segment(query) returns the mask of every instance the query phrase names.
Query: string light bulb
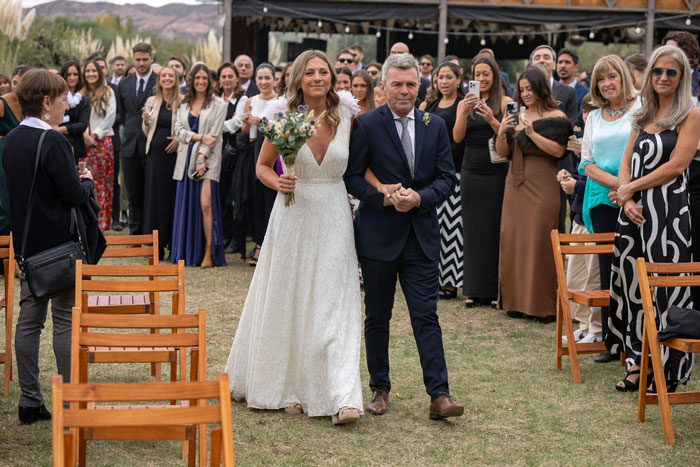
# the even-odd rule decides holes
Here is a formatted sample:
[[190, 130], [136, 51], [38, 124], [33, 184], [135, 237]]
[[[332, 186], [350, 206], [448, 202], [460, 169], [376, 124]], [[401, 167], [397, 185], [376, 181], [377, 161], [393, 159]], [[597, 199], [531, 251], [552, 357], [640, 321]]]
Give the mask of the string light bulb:
[[595, 34], [592, 30], [588, 35], [589, 39], [593, 39], [595, 38]]
[[446, 37], [444, 39], [444, 44], [448, 44], [449, 43], [449, 39], [450, 38]]
[[319, 19], [317, 22], [317, 25], [320, 29], [323, 25], [323, 22]]
[[348, 34], [350, 33], [350, 27], [346, 25], [345, 29], [344, 30], [345, 33]]
[[486, 44], [486, 41], [483, 37], [480, 41], [480, 45], [483, 46], [487, 45]]
[[381, 38], [382, 34], [381, 35], [381, 30], [377, 30], [376, 34], [375, 34], [377, 38]]
[[412, 32], [409, 32], [408, 37], [409, 40], [413, 40], [414, 36]]
[[268, 13], [269, 10], [267, 6], [265, 5], [263, 8], [263, 13]]
[[635, 28], [635, 32], [636, 34], [640, 34], [642, 31], [641, 27], [640, 26], [636, 26]]
[[685, 21], [685, 25], [688, 26], [690, 26], [692, 23], [690, 16], [688, 16]]
[[520, 38], [519, 36], [518, 43], [519, 45], [523, 45], [524, 44], [524, 40], [522, 36]]

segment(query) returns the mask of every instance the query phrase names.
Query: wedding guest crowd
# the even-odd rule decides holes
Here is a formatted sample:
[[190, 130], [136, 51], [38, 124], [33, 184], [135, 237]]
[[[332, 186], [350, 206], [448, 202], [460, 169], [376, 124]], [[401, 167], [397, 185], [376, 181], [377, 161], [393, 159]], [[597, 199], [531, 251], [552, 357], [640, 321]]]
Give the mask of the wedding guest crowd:
[[[568, 263], [567, 277], [571, 288], [611, 289], [610, 308], [573, 307], [571, 317], [579, 323], [573, 339], [583, 343], [605, 341], [608, 351], [595, 361], [611, 362], [623, 351], [627, 357], [626, 376], [615, 386], [620, 390], [637, 390], [641, 329], [635, 272], [628, 258], [644, 257], [651, 261], [686, 261], [700, 253], [700, 209], [700, 156], [696, 155], [700, 136], [697, 121], [700, 48], [694, 34], [670, 30], [650, 58], [642, 54], [602, 56], [586, 71], [573, 47], [556, 50], [545, 44], [533, 48], [524, 71], [511, 77], [500, 67], [492, 49], [482, 49], [473, 57], [446, 56], [440, 63], [427, 53], [417, 60], [418, 80], [415, 107], [445, 121], [456, 181], [448, 198], [437, 206], [440, 239], [438, 297], [447, 300], [463, 295], [466, 308], [484, 304], [502, 310], [511, 318], [529, 318], [545, 323], [553, 321], [556, 311], [556, 282], [549, 235], [552, 229], [577, 233], [616, 232], [616, 253]], [[292, 63], [255, 63], [249, 55], [240, 55], [213, 71], [200, 62], [189, 68], [184, 60], [172, 55], [163, 67], [156, 65], [150, 43], [134, 44], [132, 58], [114, 57], [109, 63], [94, 54], [84, 61], [66, 60], [59, 73], [67, 88], [65, 113], [53, 128], [68, 139], [74, 163], [85, 162], [94, 180], [94, 195], [100, 207], [99, 223], [101, 230], [129, 228], [131, 235], [159, 231], [160, 258], [205, 268], [225, 265], [225, 253], [237, 253], [253, 267], [257, 264], [277, 192], [256, 178], [256, 165], [264, 140], [256, 127], [280, 96], [296, 95]], [[334, 92], [349, 91], [357, 101], [359, 116], [386, 108], [388, 91], [382, 79], [382, 63], [368, 60], [362, 45], [356, 44], [338, 51], [332, 64]], [[24, 118], [15, 91], [29, 67], [18, 66], [9, 78], [0, 74], [0, 136], [7, 136]], [[687, 355], [666, 352], [669, 388], [688, 379], [692, 359]], [[6, 175], [0, 171], [0, 235], [11, 228]], [[661, 320], [670, 305], [686, 306], [700, 300], [700, 290], [680, 290], [673, 300], [658, 303]], [[409, 44], [399, 42], [389, 45], [390, 55], [410, 54]], [[571, 134], [580, 139], [580, 154], [566, 150]], [[121, 169], [129, 206], [119, 205]], [[679, 245], [678, 256], [668, 257], [668, 242]], [[286, 168], [278, 158], [270, 168], [280, 175]], [[661, 156], [651, 162], [651, 147]]]

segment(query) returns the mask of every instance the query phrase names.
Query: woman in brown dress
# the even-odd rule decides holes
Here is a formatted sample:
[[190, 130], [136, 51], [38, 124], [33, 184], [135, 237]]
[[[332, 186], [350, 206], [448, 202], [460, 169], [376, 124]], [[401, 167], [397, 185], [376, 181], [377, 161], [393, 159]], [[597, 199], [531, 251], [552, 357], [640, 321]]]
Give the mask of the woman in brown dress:
[[550, 231], [558, 227], [559, 201], [559, 186], [556, 181], [556, 160], [565, 154], [568, 137], [572, 132], [572, 126], [564, 113], [558, 108], [544, 74], [536, 67], [525, 69], [519, 78], [516, 87], [516, 101], [521, 108], [516, 126], [514, 115], [508, 115], [502, 121], [496, 139], [496, 149], [500, 155], [511, 158], [511, 166], [506, 179], [501, 219], [499, 273], [499, 304], [511, 318], [521, 318], [526, 315], [543, 322], [551, 322], [556, 314], [556, 277], [550, 241]]

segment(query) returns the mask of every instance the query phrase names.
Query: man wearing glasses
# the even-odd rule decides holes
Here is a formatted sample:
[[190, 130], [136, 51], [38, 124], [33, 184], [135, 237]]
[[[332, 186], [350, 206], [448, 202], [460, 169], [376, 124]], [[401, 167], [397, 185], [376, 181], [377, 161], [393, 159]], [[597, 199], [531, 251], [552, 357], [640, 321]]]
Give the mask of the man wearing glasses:
[[353, 72], [356, 70], [355, 61], [355, 55], [348, 49], [344, 49], [338, 53], [338, 54], [334, 65], [336, 69], [343, 68], [347, 68]]
[[420, 57], [419, 63], [420, 67], [420, 71], [421, 77], [431, 82], [431, 74], [434, 67], [434, 63], [432, 57], [427, 54]]

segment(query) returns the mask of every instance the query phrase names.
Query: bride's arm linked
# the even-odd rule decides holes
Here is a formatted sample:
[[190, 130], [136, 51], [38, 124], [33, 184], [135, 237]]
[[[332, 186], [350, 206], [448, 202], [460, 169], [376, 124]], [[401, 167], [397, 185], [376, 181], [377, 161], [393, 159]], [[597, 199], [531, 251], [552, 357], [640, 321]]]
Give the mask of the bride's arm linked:
[[383, 194], [386, 198], [390, 198], [392, 193], [401, 189], [402, 187], [401, 183], [393, 184], [385, 184], [381, 183], [371, 170], [372, 169], [368, 168], [367, 169], [364, 176], [364, 180], [375, 188], [379, 192]]
[[266, 139], [263, 143], [259, 155], [256, 167], [256, 175], [263, 184], [272, 189], [285, 194], [294, 192], [295, 187], [296, 175], [284, 173], [279, 177], [273, 168], [277, 157], [277, 152], [273, 146]]
[[348, 192], [365, 203], [366, 206], [378, 211], [383, 211], [385, 204], [385, 196], [376, 189], [365, 177], [369, 168], [370, 160], [370, 148], [367, 135], [362, 122], [362, 118], [356, 118], [353, 124], [353, 128], [350, 140], [350, 155], [347, 168], [344, 175], [344, 179]]

